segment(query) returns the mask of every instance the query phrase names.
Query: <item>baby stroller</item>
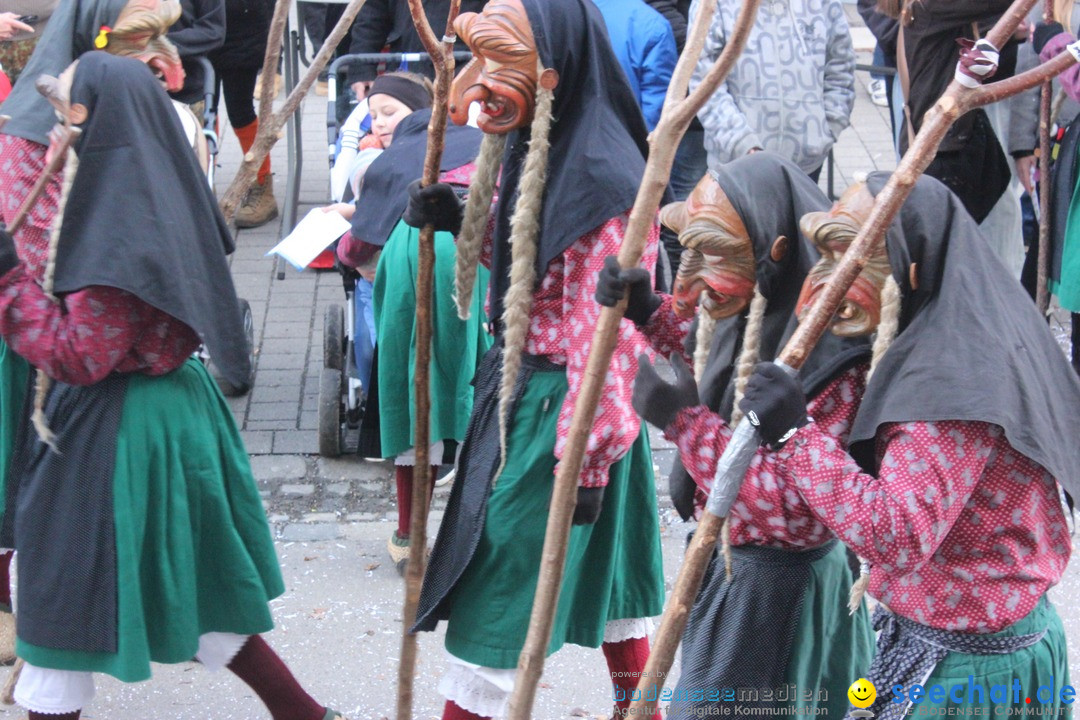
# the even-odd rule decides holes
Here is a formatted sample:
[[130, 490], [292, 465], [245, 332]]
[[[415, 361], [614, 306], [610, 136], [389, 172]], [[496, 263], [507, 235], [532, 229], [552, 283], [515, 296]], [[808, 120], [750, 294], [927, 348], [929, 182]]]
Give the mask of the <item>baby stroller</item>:
[[[215, 74], [211, 63], [205, 58], [198, 58], [204, 72], [203, 105], [201, 117], [196, 115], [191, 106], [173, 100], [174, 106], [186, 135], [207, 178], [210, 188], [214, 190], [214, 180], [219, 143], [217, 131], [217, 118], [214, 105], [215, 95]], [[244, 299], [239, 299], [240, 308], [251, 367], [251, 374], [246, 382], [234, 386], [218, 372], [204, 345], [200, 347], [195, 354], [205, 365], [225, 396], [242, 396], [251, 389], [254, 379], [254, 323], [250, 304]]]

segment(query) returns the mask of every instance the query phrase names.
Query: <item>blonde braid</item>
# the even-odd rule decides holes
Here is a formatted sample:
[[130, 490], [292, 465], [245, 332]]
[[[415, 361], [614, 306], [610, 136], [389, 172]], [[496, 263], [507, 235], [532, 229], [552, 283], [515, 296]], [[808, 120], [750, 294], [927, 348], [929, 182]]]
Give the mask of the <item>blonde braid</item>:
[[743, 398], [748, 380], [760, 358], [760, 348], [763, 320], [767, 304], [766, 299], [755, 284], [753, 299], [750, 305], [741, 351], [737, 363], [735, 389], [732, 412], [731, 425], [737, 425], [741, 419], [743, 414], [739, 408], [739, 404]]
[[[881, 292], [881, 311], [877, 334], [873, 344], [871, 364], [866, 377], [867, 385], [880, 361], [897, 335], [901, 303], [899, 286], [892, 276], [887, 274]], [[849, 614], [854, 614], [862, 603], [870, 581], [870, 562], [860, 557], [860, 567], [859, 576], [850, 588], [848, 606]]]
[[706, 367], [717, 325], [717, 321], [708, 313], [703, 310], [698, 313], [698, 325], [695, 337], [695, 349], [693, 357], [693, 368], [696, 381], [700, 384]]
[[463, 321], [470, 317], [475, 283], [481, 251], [491, 212], [491, 205], [506, 143], [506, 137], [502, 135], [485, 134], [476, 163], [476, 173], [470, 187], [461, 228], [456, 245], [454, 297], [459, 316]]
[[[42, 283], [42, 290], [53, 303], [59, 303], [53, 292], [57, 254], [66, 203], [78, 168], [78, 157], [73, 148], [68, 148], [59, 202], [51, 230], [47, 252], [47, 258]], [[43, 370], [37, 369], [35, 379], [35, 392], [33, 403], [32, 423], [40, 440], [56, 452], [55, 436], [49, 428], [44, 409], [45, 403], [52, 382]]]
[[509, 287], [504, 300], [504, 348], [503, 371], [499, 399], [500, 465], [495, 477], [499, 476], [506, 463], [509, 411], [530, 323], [530, 316], [536, 279], [535, 265], [540, 222], [548, 161], [549, 135], [552, 119], [553, 92], [540, 87], [537, 92], [537, 100], [528, 151], [524, 165], [519, 194], [510, 223], [510, 240], [512, 255]]

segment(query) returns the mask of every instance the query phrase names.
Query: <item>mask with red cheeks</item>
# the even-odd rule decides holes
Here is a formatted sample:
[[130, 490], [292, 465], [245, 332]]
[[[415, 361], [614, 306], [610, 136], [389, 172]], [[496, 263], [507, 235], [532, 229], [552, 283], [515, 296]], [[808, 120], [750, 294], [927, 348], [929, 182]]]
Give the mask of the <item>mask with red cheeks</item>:
[[556, 86], [558, 77], [554, 70], [539, 71], [538, 51], [525, 9], [519, 0], [493, 0], [479, 13], [464, 13], [455, 20], [454, 29], [475, 55], [453, 82], [450, 95], [450, 117], [458, 125], [467, 123], [470, 103], [477, 102], [482, 106], [477, 125], [484, 133], [504, 134], [531, 124], [535, 105], [538, 84], [550, 90]]
[[719, 185], [710, 175], [705, 175], [686, 200], [665, 206], [661, 212], [661, 223], [679, 233], [679, 241], [685, 247], [674, 283], [673, 309], [682, 318], [692, 317], [699, 302], [707, 313], [715, 319], [733, 316], [745, 309], [752, 298], [756, 279], [753, 247], [744, 223]]
[[[868, 218], [875, 200], [863, 182], [849, 188], [828, 212], [807, 213], [800, 221], [800, 228], [805, 236], [811, 239], [821, 254], [821, 258], [806, 277], [797, 305], [796, 311], [801, 318], [825, 287], [836, 266]], [[870, 334], [876, 329], [880, 319], [880, 294], [886, 278], [891, 271], [887, 255], [883, 248], [872, 257], [847, 292], [834, 318], [831, 332], [843, 338]]]
[[133, 57], [147, 63], [163, 81], [170, 92], [182, 89], [185, 76], [177, 49], [165, 36], [168, 29], [180, 16], [182, 9], [177, 0], [132, 0], [123, 10], [106, 37], [107, 42], [103, 49], [113, 55]]

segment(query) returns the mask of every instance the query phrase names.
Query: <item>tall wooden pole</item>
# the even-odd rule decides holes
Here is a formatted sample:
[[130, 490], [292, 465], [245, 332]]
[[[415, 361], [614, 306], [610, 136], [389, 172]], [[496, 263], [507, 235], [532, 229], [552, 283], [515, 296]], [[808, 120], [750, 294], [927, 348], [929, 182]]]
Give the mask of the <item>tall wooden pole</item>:
[[[883, 244], [885, 233], [918, 178], [933, 159], [943, 138], [956, 119], [969, 110], [995, 102], [1035, 86], [1077, 62], [1067, 51], [1051, 61], [1019, 76], [970, 90], [953, 81], [934, 107], [925, 114], [920, 131], [883, 190], [878, 195], [868, 219], [830, 277], [829, 281], [779, 356], [778, 363], [794, 373], [799, 369], [829, 325], [847, 291], [870, 259]], [[698, 593], [706, 565], [714, 550], [722, 521], [738, 493], [750, 462], [760, 445], [760, 438], [745, 417], [738, 425], [722, 456], [707, 507], [686, 555], [680, 574], [665, 611], [652, 652], [639, 684], [640, 698], [630, 708], [634, 716], [651, 716], [655, 709], [658, 697], [671, 666], [691, 608]], [[1037, 0], [1016, 0], [987, 36], [994, 47], [1001, 47]]]
[[[626, 305], [625, 299], [615, 307], [601, 309], [580, 391], [576, 401], [568, 440], [555, 481], [549, 512], [537, 586], [527, 636], [518, 662], [518, 676], [510, 702], [509, 716], [510, 720], [525, 720], [530, 717], [549, 642], [563, 576], [570, 529], [576, 502], [576, 491], [589, 436]], [[700, 85], [687, 96], [689, 81], [702, 50], [716, 5], [716, 0], [704, 0], [687, 44], [674, 72], [660, 120], [650, 137], [649, 154], [644, 176], [631, 212], [618, 259], [623, 268], [638, 266], [670, 175], [677, 145], [695, 115], [727, 75], [744, 46], [756, 16], [760, 0], [744, 0], [735, 28], [725, 48]]]
[[[1037, 267], [1036, 304], [1040, 312], [1045, 314], [1048, 310], [1049, 304], [1048, 279], [1049, 269], [1051, 177], [1050, 173], [1051, 157], [1050, 122], [1052, 95], [1052, 80], [1048, 79], [1042, 85], [1040, 99], [1039, 130], [1039, 158], [1038, 162], [1040, 186], [1039, 191], [1039, 223]], [[1045, 22], [1053, 22], [1053, 0], [1044, 0], [1043, 17]]]
[[[415, 426], [414, 433], [415, 459], [410, 517], [410, 547], [406, 578], [406, 592], [403, 616], [404, 623], [398, 677], [397, 720], [412, 720], [413, 690], [417, 657], [417, 638], [410, 630], [415, 622], [426, 561], [426, 534], [429, 489], [431, 485], [430, 438], [430, 369], [431, 359], [433, 274], [435, 261], [434, 226], [428, 225], [420, 229], [416, 294], [416, 341], [414, 375]], [[435, 66], [435, 95], [428, 127], [428, 137], [421, 185], [427, 186], [437, 182], [444, 148], [450, 86], [454, 74], [453, 24], [459, 12], [461, 0], [451, 0], [445, 35], [441, 44], [432, 30], [424, 12], [421, 0], [409, 0], [409, 10], [420, 37]]]

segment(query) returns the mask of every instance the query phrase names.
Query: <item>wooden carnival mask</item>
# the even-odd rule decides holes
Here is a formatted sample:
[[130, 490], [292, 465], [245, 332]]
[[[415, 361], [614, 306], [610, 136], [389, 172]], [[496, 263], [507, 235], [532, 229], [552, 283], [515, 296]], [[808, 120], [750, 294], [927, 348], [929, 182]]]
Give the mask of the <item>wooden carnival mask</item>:
[[162, 80], [169, 91], [179, 91], [183, 86], [185, 76], [177, 49], [166, 37], [167, 30], [181, 15], [182, 9], [178, 0], [131, 0], [121, 12], [112, 28], [101, 28], [94, 46], [115, 55], [134, 57], [149, 65]]
[[534, 113], [538, 85], [552, 91], [558, 83], [558, 73], [551, 69], [542, 69], [536, 44], [526, 11], [520, 0], [491, 0], [481, 13], [464, 13], [455, 20], [454, 29], [475, 55], [452, 83], [450, 97], [450, 117], [457, 125], [464, 125], [468, 119], [469, 106], [474, 102], [480, 103], [479, 128], [488, 134], [505, 134], [530, 124]]
[[741, 218], [720, 186], [711, 175], [705, 175], [685, 201], [670, 204], [661, 209], [660, 222], [679, 234], [679, 241], [684, 247], [674, 284], [673, 301], [674, 312], [681, 317], [692, 317], [699, 300], [706, 312], [715, 319], [733, 316], [746, 308], [753, 297], [756, 278], [754, 250], [749, 235]]
[[[805, 236], [812, 240], [821, 254], [821, 258], [815, 265], [805, 279], [796, 310], [800, 318], [824, 288], [835, 267], [869, 216], [874, 204], [874, 198], [864, 183], [857, 183], [849, 188], [829, 211], [808, 213], [800, 220], [800, 228]], [[878, 327], [881, 310], [881, 291], [887, 276], [891, 271], [884, 247], [871, 258], [846, 294], [834, 318], [832, 332], [838, 336], [851, 337], [870, 334]]]

